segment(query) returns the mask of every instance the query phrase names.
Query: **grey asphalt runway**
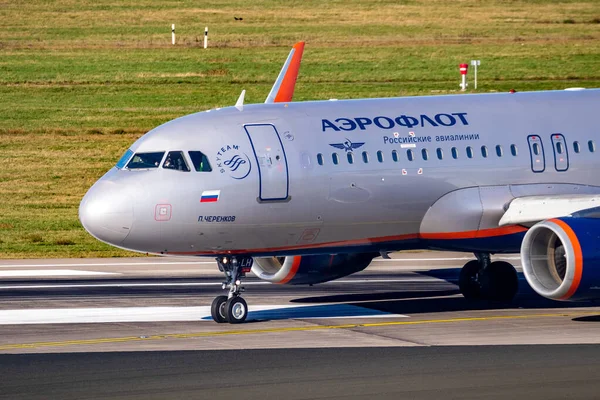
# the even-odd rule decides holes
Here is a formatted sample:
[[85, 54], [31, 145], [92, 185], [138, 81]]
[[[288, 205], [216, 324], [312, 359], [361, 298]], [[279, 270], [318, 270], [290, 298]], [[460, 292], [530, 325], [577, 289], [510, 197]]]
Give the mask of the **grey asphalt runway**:
[[[221, 276], [211, 259], [132, 258], [128, 259], [0, 260], [0, 354], [0, 398], [232, 398], [282, 397], [291, 398], [381, 397], [396, 398], [508, 398], [595, 398], [596, 377], [600, 364], [600, 307], [593, 303], [564, 303], [545, 300], [531, 291], [521, 274], [518, 297], [510, 304], [466, 301], [458, 292], [456, 284], [460, 268], [472, 257], [461, 253], [425, 252], [394, 254], [392, 260], [377, 259], [362, 273], [328, 283], [312, 286], [273, 285], [248, 277], [244, 296], [250, 307], [248, 323], [240, 325], [218, 324], [211, 321], [209, 307], [213, 298], [221, 293]], [[518, 255], [503, 257], [519, 267]]]
[[396, 348], [269, 349], [257, 350], [64, 354], [44, 354], [5, 356], [0, 359], [0, 399], [131, 399], [288, 399], [484, 399], [598, 399], [597, 377], [600, 355], [600, 347], [585, 345], [541, 346], [483, 346]]

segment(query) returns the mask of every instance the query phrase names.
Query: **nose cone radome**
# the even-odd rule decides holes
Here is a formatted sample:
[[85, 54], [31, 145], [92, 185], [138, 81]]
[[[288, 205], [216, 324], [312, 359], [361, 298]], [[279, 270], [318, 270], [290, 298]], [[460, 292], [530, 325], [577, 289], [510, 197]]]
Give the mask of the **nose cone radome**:
[[93, 186], [87, 193], [81, 201], [79, 209], [79, 218], [83, 226], [91, 235], [100, 240], [109, 244], [120, 245], [128, 235], [131, 230], [133, 221], [133, 197], [130, 188], [125, 185], [109, 181], [106, 182], [100, 181]]

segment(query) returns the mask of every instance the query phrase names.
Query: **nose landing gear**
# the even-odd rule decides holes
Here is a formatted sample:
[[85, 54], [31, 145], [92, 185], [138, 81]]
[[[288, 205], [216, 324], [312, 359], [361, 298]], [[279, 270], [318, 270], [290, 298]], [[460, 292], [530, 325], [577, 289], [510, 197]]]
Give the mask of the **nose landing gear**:
[[245, 289], [241, 285], [241, 280], [246, 276], [245, 274], [250, 271], [252, 264], [252, 258], [224, 257], [217, 257], [216, 260], [220, 271], [224, 273], [226, 280], [223, 284], [223, 289], [230, 289], [227, 296], [222, 295], [215, 298], [212, 303], [211, 308], [211, 315], [214, 321], [218, 323], [228, 322], [234, 324], [241, 323], [246, 320], [248, 313], [248, 307], [246, 302], [240, 295]]
[[494, 301], [508, 302], [512, 301], [518, 290], [518, 278], [516, 270], [510, 263], [503, 261], [499, 261], [491, 262], [489, 253], [476, 253], [477, 260], [470, 261], [461, 269], [459, 279], [459, 288], [464, 297], [471, 300], [475, 300], [484, 299]]

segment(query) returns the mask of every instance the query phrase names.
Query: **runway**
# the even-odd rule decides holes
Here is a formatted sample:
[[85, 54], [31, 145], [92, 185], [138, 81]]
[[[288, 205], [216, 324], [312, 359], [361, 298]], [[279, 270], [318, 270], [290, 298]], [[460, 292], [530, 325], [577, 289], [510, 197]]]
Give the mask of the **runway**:
[[[168, 398], [182, 398], [209, 393], [211, 398], [231, 398], [235, 387], [252, 397], [252, 393], [286, 394], [288, 398], [347, 397], [368, 395], [353, 387], [356, 381], [378, 397], [438, 398], [441, 390], [450, 397], [470, 397], [458, 389], [477, 388], [489, 397], [508, 397], [511, 387], [558, 397], [585, 398], [593, 384], [585, 378], [598, 368], [600, 309], [596, 304], [552, 302], [532, 293], [521, 274], [518, 298], [511, 304], [466, 301], [457, 291], [458, 270], [471, 258], [467, 254], [438, 252], [395, 253], [392, 260], [375, 259], [372, 265], [361, 273], [335, 281], [310, 287], [267, 284], [249, 276], [244, 296], [250, 307], [248, 323], [241, 325], [217, 324], [210, 320], [210, 302], [221, 293], [221, 276], [211, 259], [132, 258], [128, 259], [0, 260], [0, 353], [13, 354], [0, 356], [0, 372], [4, 378], [0, 386], [0, 398], [34, 398], [49, 388], [61, 398], [85, 398], [75, 387], [86, 381], [94, 390], [90, 398], [159, 398], [178, 381], [177, 390], [171, 390]], [[229, 385], [213, 371], [233, 367], [241, 381]], [[305, 376], [305, 384], [311, 380], [314, 392], [299, 391], [293, 376]], [[570, 396], [560, 396], [559, 382], [570, 385], [578, 381]], [[504, 257], [519, 268], [518, 255]], [[38, 376], [34, 384], [26, 376]], [[124, 382], [136, 382], [134, 390]], [[537, 368], [527, 376], [528, 366]], [[113, 375], [115, 370], [122, 371], [117, 379]], [[221, 390], [219, 381], [229, 389]]]

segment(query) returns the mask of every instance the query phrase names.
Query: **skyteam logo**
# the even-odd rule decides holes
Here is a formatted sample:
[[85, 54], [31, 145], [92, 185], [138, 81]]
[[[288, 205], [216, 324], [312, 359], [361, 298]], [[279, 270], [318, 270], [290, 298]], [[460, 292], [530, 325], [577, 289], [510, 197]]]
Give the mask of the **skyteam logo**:
[[365, 144], [365, 142], [359, 142], [355, 143], [351, 142], [347, 137], [346, 141], [342, 143], [338, 143], [330, 144], [329, 145], [335, 148], [342, 149], [346, 151], [347, 152], [351, 152], [354, 150], [359, 148]]
[[238, 145], [226, 145], [228, 146], [223, 146], [217, 154], [216, 163], [221, 173], [228, 172], [231, 177], [237, 180], [245, 179], [251, 173], [251, 165], [250, 158], [240, 150]]

